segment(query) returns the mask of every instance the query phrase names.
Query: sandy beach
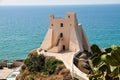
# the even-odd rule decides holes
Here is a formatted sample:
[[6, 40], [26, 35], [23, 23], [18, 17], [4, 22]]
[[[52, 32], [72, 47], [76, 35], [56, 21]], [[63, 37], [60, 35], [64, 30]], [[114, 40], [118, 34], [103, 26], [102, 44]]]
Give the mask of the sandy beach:
[[6, 79], [7, 76], [12, 72], [13, 72], [14, 69], [9, 69], [5, 67], [3, 68], [5, 69], [0, 69], [0, 79]]

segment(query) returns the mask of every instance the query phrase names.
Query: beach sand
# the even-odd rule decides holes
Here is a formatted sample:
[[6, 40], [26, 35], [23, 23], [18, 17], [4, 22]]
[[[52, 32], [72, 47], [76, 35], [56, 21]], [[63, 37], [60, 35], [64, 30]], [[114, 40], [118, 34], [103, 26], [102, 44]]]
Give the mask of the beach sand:
[[9, 69], [5, 67], [3, 68], [5, 69], [0, 69], [0, 79], [6, 79], [7, 76], [12, 72], [13, 72], [14, 69]]

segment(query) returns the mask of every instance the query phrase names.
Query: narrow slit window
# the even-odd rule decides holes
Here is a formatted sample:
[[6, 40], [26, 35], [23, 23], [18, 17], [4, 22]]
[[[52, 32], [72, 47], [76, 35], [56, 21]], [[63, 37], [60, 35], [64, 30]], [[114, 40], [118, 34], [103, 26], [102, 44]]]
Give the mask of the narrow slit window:
[[63, 23], [61, 23], [60, 26], [63, 27]]
[[63, 33], [60, 33], [60, 37], [62, 38], [63, 37]]
[[70, 18], [70, 16], [67, 17]]
[[63, 50], [65, 50], [65, 45], [63, 45]]
[[53, 26], [53, 24], [50, 25]]

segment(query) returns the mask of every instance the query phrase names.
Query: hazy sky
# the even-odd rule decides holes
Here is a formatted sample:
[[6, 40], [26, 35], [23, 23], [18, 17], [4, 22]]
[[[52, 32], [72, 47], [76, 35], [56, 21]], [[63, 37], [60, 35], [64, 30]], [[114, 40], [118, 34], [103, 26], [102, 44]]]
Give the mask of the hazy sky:
[[120, 0], [0, 0], [0, 5], [71, 5], [84, 4], [120, 4]]

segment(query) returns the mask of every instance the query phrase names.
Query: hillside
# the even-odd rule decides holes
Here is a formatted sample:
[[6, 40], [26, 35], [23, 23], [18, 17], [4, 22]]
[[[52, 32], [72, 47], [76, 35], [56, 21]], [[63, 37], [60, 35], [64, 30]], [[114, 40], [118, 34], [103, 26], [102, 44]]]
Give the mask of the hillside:
[[37, 50], [32, 50], [34, 51], [31, 51], [26, 59], [25, 58], [24, 64], [21, 69], [21, 71], [20, 75], [17, 76], [17, 80], [72, 80], [72, 78], [69, 70], [67, 69], [66, 68], [62, 61], [58, 60], [53, 57], [45, 56], [41, 54], [42, 55], [38, 55], [36, 51]]

